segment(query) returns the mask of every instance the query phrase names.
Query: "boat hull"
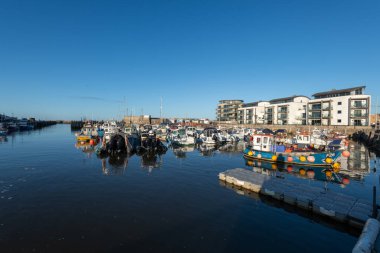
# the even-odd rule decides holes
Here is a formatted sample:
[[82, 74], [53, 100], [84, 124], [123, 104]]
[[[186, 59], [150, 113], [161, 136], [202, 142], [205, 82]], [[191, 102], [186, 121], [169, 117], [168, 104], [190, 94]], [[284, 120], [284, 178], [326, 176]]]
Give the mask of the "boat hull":
[[[331, 167], [341, 155], [341, 151], [330, 152], [314, 153], [304, 154], [306, 153], [278, 153], [263, 151], [252, 150], [248, 148], [244, 150], [244, 158], [251, 160], [261, 160], [276, 163], [294, 164], [298, 165]], [[326, 159], [331, 158], [330, 162]]]

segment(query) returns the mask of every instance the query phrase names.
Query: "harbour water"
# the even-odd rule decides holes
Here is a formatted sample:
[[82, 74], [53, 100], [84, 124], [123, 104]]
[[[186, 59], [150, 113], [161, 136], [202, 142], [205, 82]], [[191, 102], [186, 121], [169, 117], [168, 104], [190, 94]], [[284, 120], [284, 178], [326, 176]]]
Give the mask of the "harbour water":
[[360, 231], [259, 196], [226, 186], [218, 180], [218, 174], [225, 170], [238, 167], [252, 170], [254, 165], [259, 173], [266, 173], [304, 184], [309, 184], [332, 191], [340, 192], [372, 201], [372, 186], [379, 188], [378, 172], [373, 172], [375, 156], [359, 145], [352, 144], [351, 151], [352, 155], [340, 172], [341, 178], [350, 176], [348, 184], [316, 177], [321, 173], [315, 171], [315, 178], [304, 176], [295, 170], [263, 164], [251, 164], [243, 159], [240, 147], [227, 146], [220, 150], [202, 150], [197, 149], [169, 150], [165, 155], [153, 157], [133, 156], [110, 160], [100, 159], [90, 150], [75, 145], [75, 137], [69, 125], [57, 125], [39, 130], [14, 134], [0, 141], [0, 252], [127, 252], [248, 252], [349, 252], [355, 244]]

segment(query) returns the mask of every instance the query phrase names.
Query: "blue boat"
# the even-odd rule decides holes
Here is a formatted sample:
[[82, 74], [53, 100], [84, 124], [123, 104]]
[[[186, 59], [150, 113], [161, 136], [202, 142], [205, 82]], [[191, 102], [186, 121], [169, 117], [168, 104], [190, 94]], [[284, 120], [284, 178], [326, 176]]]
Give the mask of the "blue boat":
[[322, 152], [316, 152], [308, 150], [302, 151], [293, 151], [288, 149], [283, 145], [277, 145], [274, 140], [274, 136], [267, 134], [254, 134], [252, 140], [252, 145], [247, 147], [244, 151], [244, 158], [251, 160], [255, 160], [255, 159], [277, 163], [295, 164], [299, 165], [316, 166], [340, 167], [340, 163], [338, 161], [339, 157], [342, 155], [342, 151]]

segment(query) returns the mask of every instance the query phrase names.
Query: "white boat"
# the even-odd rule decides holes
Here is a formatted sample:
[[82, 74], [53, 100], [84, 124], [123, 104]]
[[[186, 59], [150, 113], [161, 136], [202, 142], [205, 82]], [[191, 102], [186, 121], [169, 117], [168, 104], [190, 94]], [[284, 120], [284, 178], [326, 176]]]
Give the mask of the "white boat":
[[226, 141], [225, 138], [222, 137], [219, 132], [216, 128], [208, 127], [210, 128], [205, 128], [199, 138], [200, 141], [205, 144], [213, 144], [222, 143]]
[[195, 127], [187, 127], [186, 130], [186, 134], [190, 136], [195, 136], [195, 135], [197, 132]]
[[173, 145], [181, 146], [194, 145], [195, 143], [195, 138], [192, 136], [187, 135], [187, 134], [185, 129], [179, 129], [177, 130], [172, 132], [171, 139], [172, 146]]
[[308, 145], [327, 146], [328, 145], [330, 141], [328, 139], [321, 136], [309, 135], [311, 134], [305, 133], [299, 133], [301, 134], [297, 134], [293, 139], [293, 144], [301, 145], [306, 146], [304, 145]]
[[111, 137], [112, 134], [119, 132], [119, 130], [120, 130], [115, 121], [106, 121], [102, 126], [102, 127], [104, 131], [104, 137], [106, 141], [109, 141]]

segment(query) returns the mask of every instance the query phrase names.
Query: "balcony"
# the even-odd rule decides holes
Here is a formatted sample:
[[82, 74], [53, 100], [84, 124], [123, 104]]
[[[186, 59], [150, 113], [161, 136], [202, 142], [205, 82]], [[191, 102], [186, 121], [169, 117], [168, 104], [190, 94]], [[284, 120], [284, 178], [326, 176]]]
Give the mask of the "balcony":
[[368, 114], [366, 113], [351, 113], [351, 117], [359, 118], [362, 117], [368, 117]]
[[368, 107], [367, 103], [354, 103], [350, 105], [352, 106], [350, 107], [355, 108], [367, 108]]
[[314, 114], [309, 114], [308, 117], [310, 119], [321, 119], [321, 114], [318, 114], [314, 113], [316, 114], [312, 113]]
[[317, 110], [321, 110], [321, 105], [319, 104], [315, 105], [311, 105], [310, 107], [310, 104], [308, 108], [310, 111]]
[[331, 106], [326, 106], [321, 109], [325, 111], [331, 110], [334, 108]]
[[270, 115], [271, 116], [267, 115], [263, 118], [266, 120], [271, 120], [274, 118], [272, 117], [274, 116]]
[[322, 117], [324, 119], [328, 119], [332, 117], [328, 114], [323, 114]]

